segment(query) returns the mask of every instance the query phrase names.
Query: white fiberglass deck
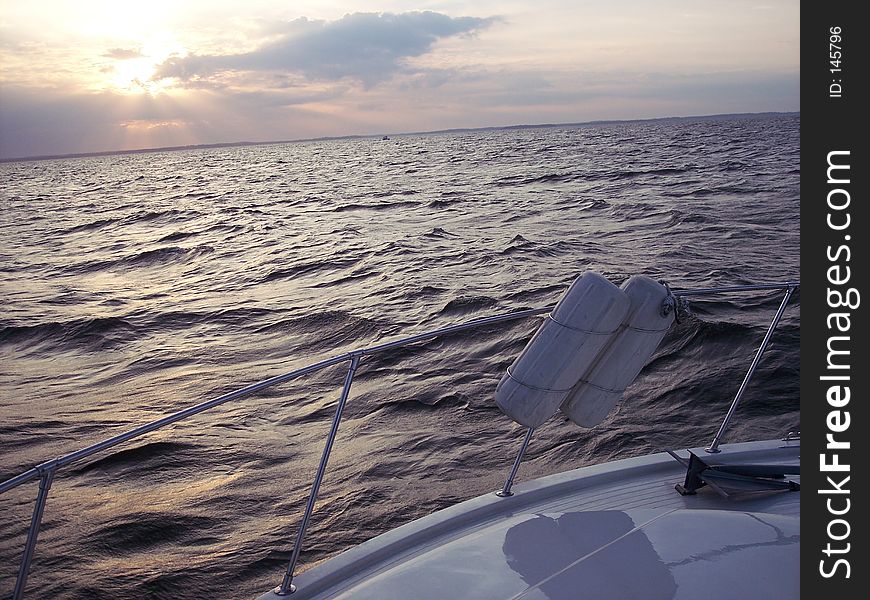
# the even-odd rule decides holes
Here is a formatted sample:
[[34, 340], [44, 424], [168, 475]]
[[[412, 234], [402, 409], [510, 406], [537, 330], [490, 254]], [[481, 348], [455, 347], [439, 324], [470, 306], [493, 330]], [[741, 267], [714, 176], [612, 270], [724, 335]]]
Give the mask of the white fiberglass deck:
[[[758, 493], [724, 498], [707, 486], [691, 497], [678, 495], [673, 486], [684, 481], [685, 468], [668, 455], [663, 453], [587, 467], [516, 485], [514, 496], [505, 499], [490, 493], [438, 512], [381, 535], [295, 577], [296, 591], [287, 597], [267, 593], [260, 600], [332, 598], [360, 600], [496, 599], [636, 599], [798, 598], [799, 528], [800, 492], [785, 491]], [[799, 441], [764, 441], [721, 446], [722, 453], [711, 455], [698, 448], [692, 451], [710, 464], [799, 464]]]

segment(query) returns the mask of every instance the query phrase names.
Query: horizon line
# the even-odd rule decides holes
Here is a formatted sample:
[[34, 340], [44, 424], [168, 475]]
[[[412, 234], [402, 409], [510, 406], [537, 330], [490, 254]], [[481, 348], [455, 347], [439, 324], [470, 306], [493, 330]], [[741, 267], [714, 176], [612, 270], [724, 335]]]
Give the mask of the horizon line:
[[721, 113], [705, 115], [674, 116], [633, 119], [608, 119], [574, 122], [502, 125], [475, 127], [461, 127], [421, 131], [386, 133], [354, 134], [278, 140], [221, 142], [120, 150], [107, 150], [88, 152], [0, 158], [0, 163], [23, 162], [135, 154], [182, 151], [186, 150], [273, 145], [338, 140], [351, 140], [394, 136], [399, 137], [405, 136], [518, 129], [526, 129], [600, 125], [678, 120], [707, 119], [716, 119], [730, 117], [756, 117], [772, 115], [800, 115], [799, 111], [773, 111], [738, 113]]

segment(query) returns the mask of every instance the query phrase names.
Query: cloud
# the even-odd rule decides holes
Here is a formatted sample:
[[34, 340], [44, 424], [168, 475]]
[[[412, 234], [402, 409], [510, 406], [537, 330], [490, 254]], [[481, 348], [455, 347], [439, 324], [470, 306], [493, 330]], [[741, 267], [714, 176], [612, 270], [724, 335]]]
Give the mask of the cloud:
[[256, 72], [244, 74], [244, 86], [193, 85], [182, 93], [141, 94], [95, 93], [4, 85], [0, 89], [0, 158], [246, 140], [275, 140], [350, 134], [367, 134], [526, 123], [560, 122], [799, 109], [799, 71], [670, 74], [618, 70], [608, 73], [506, 69], [458, 69], [444, 82], [441, 71], [416, 73], [411, 77], [398, 77], [364, 91], [346, 81], [301, 84], [301, 76]]
[[272, 29], [278, 35], [252, 52], [226, 55], [191, 55], [184, 57], [172, 57], [159, 66], [154, 78], [176, 78], [183, 80], [206, 77], [224, 71], [283, 71], [301, 74], [311, 80], [327, 80], [356, 79], [368, 87], [391, 78], [396, 73], [408, 69], [407, 60], [430, 52], [434, 44], [441, 39], [457, 36], [474, 34], [498, 21], [499, 17], [452, 17], [439, 13], [427, 11], [400, 13], [352, 13], [334, 21], [310, 20], [302, 17]]
[[288, 89], [240, 91], [192, 89], [182, 95], [158, 94], [122, 94], [108, 91], [98, 92], [3, 86], [0, 90], [0, 159], [19, 157], [223, 142], [287, 139], [343, 134], [349, 126], [343, 116], [323, 109], [343, 95], [344, 89], [340, 83], [320, 89]]
[[140, 50], [120, 48], [113, 48], [106, 51], [106, 52], [101, 56], [118, 60], [127, 60], [131, 59], [142, 58], [143, 56]]

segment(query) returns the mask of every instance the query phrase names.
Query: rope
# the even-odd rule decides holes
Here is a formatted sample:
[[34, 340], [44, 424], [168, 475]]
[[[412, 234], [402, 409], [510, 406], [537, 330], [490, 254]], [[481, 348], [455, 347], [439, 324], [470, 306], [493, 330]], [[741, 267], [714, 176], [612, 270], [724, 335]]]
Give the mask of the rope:
[[674, 316], [674, 321], [677, 325], [681, 323], [681, 312], [683, 316], [689, 315], [689, 307], [688, 302], [684, 297], [674, 295], [668, 283], [664, 279], [658, 282], [665, 287], [667, 295], [662, 304], [661, 315], [666, 316], [672, 312]]
[[558, 393], [562, 394], [567, 393], [574, 389], [574, 386], [566, 389], [552, 389], [544, 388], [532, 385], [522, 381], [514, 377], [511, 371], [510, 366], [507, 370], [507, 374], [510, 379], [527, 388], [548, 393]]
[[621, 323], [616, 329], [609, 331], [593, 331], [571, 326], [561, 322], [556, 319], [553, 315], [553, 312], [547, 315], [549, 319], [559, 325], [568, 329], [579, 332], [591, 335], [611, 335], [618, 332], [621, 327]]

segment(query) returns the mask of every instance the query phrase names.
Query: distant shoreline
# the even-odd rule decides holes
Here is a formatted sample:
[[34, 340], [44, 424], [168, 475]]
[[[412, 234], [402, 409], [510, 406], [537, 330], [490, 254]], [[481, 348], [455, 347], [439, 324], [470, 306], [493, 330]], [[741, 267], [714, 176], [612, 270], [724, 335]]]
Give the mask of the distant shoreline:
[[370, 138], [381, 139], [385, 136], [396, 137], [486, 131], [525, 129], [537, 129], [633, 123], [646, 123], [676, 121], [693, 121], [718, 120], [732, 118], [760, 118], [775, 116], [800, 115], [799, 111], [786, 112], [730, 113], [707, 115], [629, 119], [600, 120], [579, 122], [533, 124], [443, 129], [427, 131], [365, 134], [268, 141], [244, 141], [122, 150], [112, 150], [92, 152], [4, 158], [0, 158], [0, 163], [25, 162], [134, 154], [169, 152], [204, 149], [274, 145], [322, 141], [366, 139]]

